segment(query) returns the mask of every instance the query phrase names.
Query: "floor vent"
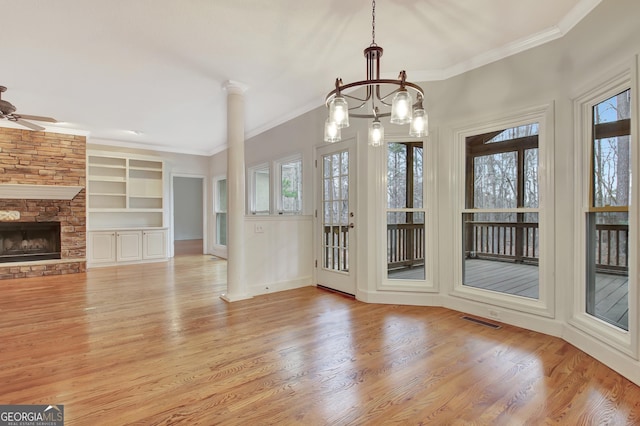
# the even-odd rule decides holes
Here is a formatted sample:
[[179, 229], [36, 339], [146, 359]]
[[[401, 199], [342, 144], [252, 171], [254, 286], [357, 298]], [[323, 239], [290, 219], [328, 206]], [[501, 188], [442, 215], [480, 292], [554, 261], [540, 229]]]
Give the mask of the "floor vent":
[[493, 323], [492, 323], [479, 319], [467, 316], [460, 317], [464, 320], [472, 322], [477, 324], [495, 329], [499, 329], [502, 327], [498, 325]]
[[348, 297], [348, 298], [355, 299], [355, 295], [354, 295], [334, 289], [318, 284], [317, 283], [316, 287], [323, 290], [333, 293]]

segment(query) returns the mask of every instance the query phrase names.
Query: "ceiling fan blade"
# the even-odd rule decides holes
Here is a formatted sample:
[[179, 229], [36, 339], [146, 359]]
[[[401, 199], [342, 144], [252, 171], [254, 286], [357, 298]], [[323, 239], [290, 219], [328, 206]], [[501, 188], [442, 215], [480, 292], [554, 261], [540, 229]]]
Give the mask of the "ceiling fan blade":
[[36, 121], [47, 122], [56, 123], [57, 121], [56, 119], [49, 117], [31, 115], [19, 114], [19, 117], [24, 119]]
[[35, 124], [28, 121], [26, 121], [21, 118], [17, 118], [15, 121], [19, 124], [32, 130], [37, 131], [43, 131], [46, 129], [45, 128]]

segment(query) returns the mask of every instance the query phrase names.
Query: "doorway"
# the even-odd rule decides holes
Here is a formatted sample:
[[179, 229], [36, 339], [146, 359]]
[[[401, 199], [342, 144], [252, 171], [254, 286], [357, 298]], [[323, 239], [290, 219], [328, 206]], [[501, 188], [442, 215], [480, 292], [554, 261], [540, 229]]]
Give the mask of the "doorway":
[[204, 254], [206, 246], [206, 229], [204, 209], [204, 201], [205, 181], [204, 177], [196, 176], [182, 176], [174, 175], [172, 179], [173, 209], [173, 221], [171, 234], [173, 237], [172, 256], [195, 254]]
[[321, 147], [317, 149], [316, 185], [317, 189], [316, 207], [317, 215], [316, 226], [317, 240], [317, 284], [346, 294], [355, 295], [356, 291], [356, 222], [357, 218], [356, 205], [356, 186], [353, 178], [356, 174], [356, 159], [355, 138], [341, 142]]

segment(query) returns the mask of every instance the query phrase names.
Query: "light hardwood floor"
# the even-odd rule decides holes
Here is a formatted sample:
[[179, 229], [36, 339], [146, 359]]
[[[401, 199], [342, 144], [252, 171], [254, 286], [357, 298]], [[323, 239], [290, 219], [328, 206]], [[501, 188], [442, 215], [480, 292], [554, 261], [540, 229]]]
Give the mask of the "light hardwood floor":
[[174, 256], [191, 255], [201, 255], [203, 252], [203, 239], [198, 239], [194, 240], [174, 240]]
[[379, 425], [383, 424], [476, 425], [611, 425], [640, 424], [640, 388], [560, 339], [506, 325], [496, 330], [460, 319], [461, 313], [442, 308], [368, 304], [312, 287], [270, 294], [228, 305], [218, 297], [225, 289], [226, 262], [207, 256], [180, 256], [167, 263], [93, 269], [86, 274], [0, 282], [0, 404], [65, 404], [66, 425], [178, 424], [193, 425]]

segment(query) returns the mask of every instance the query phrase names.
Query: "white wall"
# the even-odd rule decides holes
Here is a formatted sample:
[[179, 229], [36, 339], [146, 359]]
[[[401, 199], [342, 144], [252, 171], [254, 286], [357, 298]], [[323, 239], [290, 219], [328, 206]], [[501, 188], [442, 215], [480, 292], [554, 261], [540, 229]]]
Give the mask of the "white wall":
[[267, 217], [245, 217], [245, 278], [248, 284], [248, 290], [250, 294], [255, 295], [313, 285], [312, 276], [313, 265], [312, 260], [313, 247], [310, 239], [313, 221], [310, 216], [297, 216], [291, 217], [273, 216]]

